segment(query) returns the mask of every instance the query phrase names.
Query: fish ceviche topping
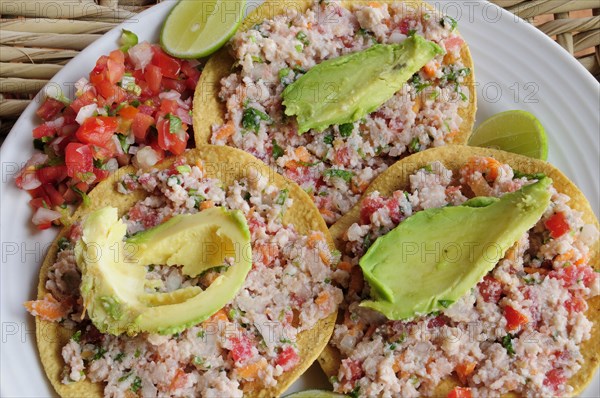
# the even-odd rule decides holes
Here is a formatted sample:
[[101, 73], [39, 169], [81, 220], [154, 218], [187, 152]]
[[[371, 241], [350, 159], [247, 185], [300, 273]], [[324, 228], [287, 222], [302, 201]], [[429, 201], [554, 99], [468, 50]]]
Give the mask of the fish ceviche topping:
[[32, 221], [40, 229], [49, 228], [52, 223], [59, 224], [61, 217], [68, 217], [76, 205], [87, 200], [85, 193], [119, 167], [132, 163], [142, 167], [150, 167], [169, 154], [179, 155], [185, 150], [189, 139], [188, 129], [192, 122], [190, 114], [192, 95], [200, 76], [196, 61], [176, 59], [164, 52], [159, 45], [140, 42], [134, 33], [123, 30], [122, 47], [100, 57], [90, 74], [75, 83], [75, 98], [72, 102], [61, 92], [56, 94], [56, 87], [49, 87], [44, 100], [36, 113], [43, 122], [33, 130], [33, 145], [36, 151], [16, 177], [16, 186], [29, 192], [32, 198], [30, 204], [34, 212]]
[[[332, 224], [355, 204], [372, 179], [401, 157], [450, 142], [458, 133], [463, 120], [459, 112], [469, 106], [469, 91], [464, 79], [472, 72], [463, 63], [460, 52], [466, 45], [456, 30], [456, 21], [423, 7], [416, 8], [400, 2], [391, 4], [372, 2], [353, 5], [351, 9], [344, 8], [339, 1], [316, 1], [306, 13], [290, 12], [258, 24], [248, 31], [238, 33], [229, 44], [238, 69], [221, 81], [220, 100], [226, 104], [225, 124], [212, 126], [211, 144], [235, 146], [254, 155], [297, 183], [312, 196], [327, 223]], [[283, 91], [314, 67], [324, 61], [371, 48], [378, 44], [390, 45], [402, 42], [416, 34], [439, 45], [442, 51], [410, 78], [398, 92], [378, 109], [355, 122], [331, 126], [320, 132], [313, 129], [299, 135], [297, 118], [286, 116], [282, 99]], [[324, 83], [319, 98], [336, 93]]]
[[566, 382], [583, 366], [581, 344], [590, 339], [593, 322], [586, 317], [587, 300], [600, 294], [599, 276], [588, 262], [590, 249], [598, 240], [598, 231], [594, 225], [584, 223], [579, 212], [568, 206], [570, 198], [549, 185], [550, 204], [534, 227], [525, 233], [521, 238], [474, 288], [453, 303], [442, 303], [442, 310], [404, 321], [391, 321], [378, 312], [358, 305], [370, 295], [370, 286], [364, 280], [358, 261], [378, 237], [383, 236], [412, 215], [423, 210], [461, 205], [474, 196], [501, 197], [536, 182], [541, 175], [523, 175], [492, 158], [474, 157], [458, 171], [453, 173], [437, 161], [410, 175], [410, 187], [407, 191], [398, 190], [387, 198], [374, 191], [361, 201], [360, 221], [350, 226], [344, 236], [345, 248], [338, 269], [347, 269], [343, 320], [336, 325], [330, 344], [339, 350], [342, 358], [339, 372], [332, 380], [335, 391], [360, 396], [433, 396], [440, 381], [455, 376], [464, 387], [456, 387], [448, 397], [495, 396], [510, 392], [523, 396], [565, 396], [574, 390]]
[[[280, 190], [255, 170], [228, 187], [223, 187], [221, 180], [206, 177], [204, 163], [189, 164], [177, 160], [170, 168], [160, 171], [155, 169], [125, 176], [119, 183], [122, 194], [141, 189], [150, 195], [137, 203], [123, 217], [129, 237], [163, 223], [179, 214], [196, 214], [219, 207], [243, 213], [250, 231], [252, 246], [252, 267], [235, 298], [207, 320], [173, 335], [141, 333], [134, 336], [101, 334], [83, 312], [80, 293], [81, 274], [72, 247], [82, 234], [80, 225], [74, 225], [69, 235], [59, 243], [61, 249], [54, 264], [48, 270], [46, 285], [47, 295], [43, 299], [25, 303], [29, 311], [44, 320], [57, 322], [73, 330], [72, 339], [61, 349], [65, 365], [62, 383], [74, 383], [85, 379], [105, 384], [104, 395], [108, 397], [137, 396], [149, 397], [170, 396], [242, 397], [244, 383], [254, 381], [268, 387], [276, 385], [278, 377], [295, 368], [301, 360], [296, 340], [300, 332], [310, 333], [317, 322], [335, 313], [342, 298], [341, 290], [331, 284], [333, 270], [339, 259], [339, 254], [329, 249], [323, 232], [312, 231], [307, 236], [299, 234], [292, 225], [282, 225], [282, 215], [293, 203], [286, 190]], [[182, 273], [180, 267], [157, 264], [149, 266], [146, 278], [152, 280], [153, 292], [172, 292], [192, 286], [206, 289], [233, 264], [226, 256], [223, 264], [208, 270], [193, 278]]]

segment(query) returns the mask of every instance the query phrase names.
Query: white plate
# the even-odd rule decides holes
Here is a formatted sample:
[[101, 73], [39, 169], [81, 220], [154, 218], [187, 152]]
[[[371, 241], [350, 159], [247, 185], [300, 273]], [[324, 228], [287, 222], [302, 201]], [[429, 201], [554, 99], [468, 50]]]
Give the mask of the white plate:
[[[495, 113], [510, 109], [524, 109], [537, 115], [549, 134], [550, 161], [564, 171], [585, 193], [597, 215], [600, 207], [600, 180], [597, 175], [600, 165], [600, 84], [566, 52], [542, 33], [512, 15], [489, 3], [479, 1], [449, 2], [441, 1], [433, 4], [459, 21], [459, 28], [469, 44], [474, 58], [479, 100], [478, 120], [483, 120]], [[46, 249], [57, 231], [37, 232], [30, 223], [31, 212], [27, 204], [28, 195], [14, 186], [13, 179], [16, 172], [32, 153], [31, 132], [36, 124], [35, 111], [39, 104], [39, 96], [23, 113], [3, 145], [0, 152], [2, 182], [0, 186], [1, 211], [0, 232], [2, 264], [0, 278], [1, 362], [0, 395], [4, 397], [45, 397], [55, 395], [41, 368], [36, 349], [33, 319], [25, 311], [21, 303], [35, 296], [39, 267]], [[115, 48], [120, 34], [120, 27], [111, 31], [78, 55], [52, 79], [72, 97], [74, 83], [92, 69], [97, 58]], [[159, 28], [173, 3], [167, 2], [151, 8], [122, 26], [137, 33], [141, 40], [156, 40]], [[294, 390], [312, 387], [327, 387], [327, 381], [317, 368], [314, 367], [293, 386]], [[598, 375], [582, 397], [600, 397], [600, 381]]]

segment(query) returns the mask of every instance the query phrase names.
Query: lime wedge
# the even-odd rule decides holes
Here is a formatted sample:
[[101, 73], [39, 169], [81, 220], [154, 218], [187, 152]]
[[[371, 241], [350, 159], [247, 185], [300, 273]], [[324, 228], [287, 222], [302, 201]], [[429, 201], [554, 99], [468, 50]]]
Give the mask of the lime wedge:
[[470, 146], [484, 147], [498, 149], [542, 160], [547, 160], [548, 150], [547, 138], [545, 130], [539, 120], [532, 114], [528, 112], [520, 110], [510, 110], [495, 115], [487, 119], [476, 128], [469, 141]]
[[161, 44], [165, 51], [174, 56], [181, 58], [198, 58], [207, 56], [213, 53], [223, 46], [239, 27], [245, 10], [246, 0], [180, 0], [173, 8], [163, 24], [160, 39]]
[[336, 398], [345, 397], [347, 396], [339, 394], [331, 391], [321, 390], [306, 390], [287, 395], [281, 398]]

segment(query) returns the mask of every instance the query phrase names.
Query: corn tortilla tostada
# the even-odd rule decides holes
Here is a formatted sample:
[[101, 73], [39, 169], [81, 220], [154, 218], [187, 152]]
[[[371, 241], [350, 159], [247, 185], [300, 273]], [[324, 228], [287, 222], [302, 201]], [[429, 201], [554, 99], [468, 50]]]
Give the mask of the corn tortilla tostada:
[[[476, 96], [472, 59], [467, 45], [458, 32], [456, 21], [439, 13], [423, 1], [334, 1], [320, 2], [307, 1], [267, 1], [248, 16], [235, 37], [207, 63], [196, 90], [194, 101], [194, 129], [196, 142], [233, 146], [251, 153], [296, 182], [312, 196], [326, 222], [331, 225], [354, 205], [371, 180], [400, 158], [427, 148], [451, 144], [465, 144], [471, 132], [476, 112]], [[395, 95], [375, 111], [356, 122], [331, 126], [323, 131], [312, 130], [300, 135], [295, 116], [287, 116], [281, 101], [285, 89], [306, 75], [314, 67], [348, 54], [357, 54], [376, 45], [407, 42], [414, 35], [422, 36], [443, 48], [443, 54], [437, 55], [409, 79]], [[365, 72], [360, 68], [344, 77], [351, 84]], [[360, 82], [351, 87], [362, 86]]]
[[[77, 210], [74, 224], [63, 229], [50, 248], [40, 272], [37, 300], [26, 303], [27, 309], [36, 316], [36, 336], [42, 364], [51, 383], [61, 397], [142, 396], [166, 395], [173, 396], [205, 395], [266, 397], [280, 395], [317, 357], [331, 335], [341, 291], [330, 283], [332, 268], [338, 257], [325, 224], [308, 196], [294, 183], [277, 174], [247, 153], [231, 148], [201, 145], [177, 158], [166, 160], [149, 171], [121, 168], [113, 178], [98, 185], [89, 195], [89, 204]], [[85, 314], [80, 298], [81, 273], [73, 253], [74, 242], [81, 242], [81, 222], [106, 206], [115, 207], [133, 238], [157, 225], [162, 226], [175, 214], [202, 213], [218, 207], [243, 213], [252, 237], [252, 268], [234, 299], [205, 322], [181, 329], [170, 335], [143, 333], [131, 336], [100, 333]], [[158, 264], [147, 267], [146, 279], [151, 279], [159, 292], [176, 292], [191, 285], [206, 288], [219, 278], [228, 266], [212, 268], [195, 278], [188, 277], [178, 268]]]
[[[372, 183], [357, 206], [329, 229], [343, 258], [337, 267], [345, 270], [345, 297], [332, 339], [318, 360], [338, 392], [353, 392], [358, 396], [376, 396], [381, 395], [470, 397], [483, 395], [506, 396], [575, 396], [582, 392], [597, 371], [600, 360], [598, 351], [600, 310], [598, 221], [584, 195], [567, 177], [549, 163], [497, 150], [467, 147], [449, 146], [430, 150], [405, 158], [392, 166]], [[358, 306], [370, 294], [358, 261], [373, 242], [423, 210], [459, 206], [471, 197], [501, 197], [547, 177], [551, 179], [551, 201], [541, 218], [471, 291], [454, 303], [442, 303], [441, 310], [403, 321], [391, 321], [378, 312]], [[467, 324], [474, 328], [467, 334], [459, 334]], [[455, 236], [460, 224], [447, 234]], [[447, 336], [460, 336], [453, 341]]]

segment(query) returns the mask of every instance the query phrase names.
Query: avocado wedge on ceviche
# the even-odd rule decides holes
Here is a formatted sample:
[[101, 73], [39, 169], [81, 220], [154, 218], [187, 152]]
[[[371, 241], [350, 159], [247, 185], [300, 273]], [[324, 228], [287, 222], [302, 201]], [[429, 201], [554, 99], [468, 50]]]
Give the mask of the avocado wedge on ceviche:
[[312, 197], [329, 226], [354, 206], [371, 181], [396, 161], [412, 153], [448, 144], [465, 144], [472, 129], [476, 110], [473, 65], [468, 47], [456, 29], [456, 21], [439, 13], [423, 1], [284, 1], [272, 0], [265, 3], [248, 16], [226, 48], [217, 53], [206, 65], [194, 95], [194, 131], [196, 142], [237, 147], [254, 155], [300, 185]]
[[41, 269], [37, 299], [24, 304], [36, 318], [37, 342], [45, 372], [61, 397], [172, 396], [278, 396], [315, 360], [331, 336], [342, 291], [331, 284], [339, 257], [322, 217], [306, 193], [250, 155], [234, 148], [203, 146], [159, 163], [154, 168], [136, 171], [131, 166], [117, 170], [115, 177], [102, 182], [89, 194], [90, 205], [77, 209], [73, 224], [64, 228], [50, 249]]
[[591, 380], [600, 362], [597, 347], [600, 336], [599, 314], [600, 308], [598, 221], [583, 194], [558, 170], [546, 162], [495, 150], [454, 146], [426, 150], [397, 162], [372, 183], [359, 203], [330, 228], [342, 258], [337, 269], [347, 271], [342, 277], [345, 294], [331, 342], [319, 359], [337, 392], [363, 397], [380, 396], [447, 396], [452, 398], [486, 396], [570, 396], [579, 394]]

